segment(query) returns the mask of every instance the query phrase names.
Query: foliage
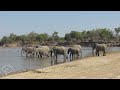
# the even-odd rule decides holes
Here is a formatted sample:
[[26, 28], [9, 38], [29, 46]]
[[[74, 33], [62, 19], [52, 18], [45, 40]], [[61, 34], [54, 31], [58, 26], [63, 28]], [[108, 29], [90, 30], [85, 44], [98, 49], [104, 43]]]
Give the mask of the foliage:
[[[17, 35], [12, 33], [8, 36], [4, 36], [1, 40], [2, 43], [13, 43], [18, 42], [25, 43], [27, 42], [32, 44], [37, 43], [44, 43], [53, 42], [51, 43], [59, 42], [63, 42], [67, 41], [68, 42], [76, 42], [81, 41], [79, 42], [84, 42], [88, 41], [87, 42], [91, 41], [92, 42], [101, 41], [108, 42], [115, 39], [115, 37], [116, 37], [119, 38], [115, 40], [118, 41], [116, 40], [120, 40], [119, 31], [120, 33], [120, 27], [117, 28], [116, 29], [115, 27], [114, 32], [112, 30], [105, 28], [101, 28], [90, 30], [84, 30], [80, 32], [81, 31], [71, 31], [70, 33], [66, 33], [64, 37], [59, 37], [58, 33], [59, 35], [59, 33], [55, 31], [55, 32], [52, 33], [52, 35], [48, 35], [47, 33], [37, 33], [33, 32], [33, 31], [27, 34], [28, 35], [23, 34], [25, 35]], [[114, 33], [115, 31], [116, 35], [116, 36], [114, 36], [113, 32]]]

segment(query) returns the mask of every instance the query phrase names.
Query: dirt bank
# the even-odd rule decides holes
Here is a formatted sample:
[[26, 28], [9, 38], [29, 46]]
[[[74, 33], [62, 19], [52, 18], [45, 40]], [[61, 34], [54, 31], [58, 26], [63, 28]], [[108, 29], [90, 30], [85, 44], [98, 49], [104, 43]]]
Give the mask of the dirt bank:
[[108, 56], [93, 57], [85, 58], [81, 60], [78, 60], [62, 64], [56, 65], [42, 69], [39, 69], [32, 71], [25, 72], [11, 75], [7, 76], [1, 77], [1, 79], [114, 79], [119, 78], [120, 80], [120, 52], [113, 52], [115, 53], [110, 53], [106, 55]]

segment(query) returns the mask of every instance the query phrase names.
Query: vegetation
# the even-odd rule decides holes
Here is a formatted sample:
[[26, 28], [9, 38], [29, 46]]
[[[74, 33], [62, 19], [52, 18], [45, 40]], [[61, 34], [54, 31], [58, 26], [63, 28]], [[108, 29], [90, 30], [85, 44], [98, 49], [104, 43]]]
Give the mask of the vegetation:
[[120, 40], [119, 31], [120, 33], [120, 27], [116, 28], [113, 31], [109, 29], [105, 28], [101, 28], [90, 30], [84, 30], [80, 32], [81, 31], [71, 31], [70, 33], [66, 33], [64, 37], [60, 37], [56, 31], [52, 33], [54, 34], [50, 35], [46, 34], [48, 33], [38, 33], [40, 34], [33, 32], [28, 33], [30, 34], [22, 35], [17, 35], [12, 33], [8, 36], [6, 36], [2, 37], [1, 41], [0, 41], [4, 46], [4, 44], [17, 43], [26, 44], [24, 43], [35, 44], [47, 44], [52, 43], [52, 44], [56, 43], [71, 42], [69, 43], [86, 42], [110, 42], [114, 41], [119, 42]]

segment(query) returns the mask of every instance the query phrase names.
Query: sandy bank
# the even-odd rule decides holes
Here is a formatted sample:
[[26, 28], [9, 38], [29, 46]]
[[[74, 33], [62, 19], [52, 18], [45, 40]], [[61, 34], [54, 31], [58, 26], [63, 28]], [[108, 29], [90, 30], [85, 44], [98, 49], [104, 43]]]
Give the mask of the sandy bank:
[[113, 53], [107, 54], [107, 56], [93, 57], [85, 58], [81, 60], [77, 60], [75, 61], [69, 62], [62, 64], [56, 65], [42, 69], [39, 69], [32, 71], [25, 72], [11, 75], [7, 76], [1, 77], [1, 79], [104, 79], [102, 78], [107, 79], [111, 79], [120, 78], [120, 52], [115, 52]]

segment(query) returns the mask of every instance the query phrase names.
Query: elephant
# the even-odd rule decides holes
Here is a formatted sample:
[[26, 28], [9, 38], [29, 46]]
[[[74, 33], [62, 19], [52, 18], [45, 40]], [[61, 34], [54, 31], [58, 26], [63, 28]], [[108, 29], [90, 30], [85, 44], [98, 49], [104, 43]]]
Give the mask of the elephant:
[[30, 54], [33, 56], [35, 54], [33, 52], [35, 47], [27, 47], [26, 56], [27, 58], [29, 53]]
[[99, 56], [99, 51], [103, 51], [103, 56], [106, 56], [106, 51], [107, 45], [105, 44], [101, 44], [95, 43], [94, 45], [93, 43], [92, 49], [92, 53], [94, 57], [94, 49], [96, 49], [96, 56]]
[[21, 54], [22, 57], [22, 53], [26, 53], [27, 51], [27, 47], [26, 46], [22, 47]]
[[67, 53], [67, 49], [63, 46], [54, 46], [51, 50], [51, 56], [52, 58], [52, 53], [54, 53], [54, 57], [56, 57], [56, 62], [54, 63], [57, 63], [57, 55], [60, 54], [58, 55], [63, 55], [64, 59], [64, 63], [68, 57], [66, 51]]
[[28, 47], [26, 46], [22, 48], [21, 52], [21, 56], [22, 56], [22, 52], [26, 53], [26, 57], [28, 57], [28, 53], [29, 54], [33, 55], [33, 53], [32, 53], [34, 49], [34, 47]]
[[73, 45], [73, 47], [70, 47], [68, 50], [68, 55], [70, 52], [70, 62], [71, 60], [71, 55], [72, 57], [72, 61], [74, 57], [75, 60], [75, 53], [78, 57], [79, 58], [81, 52], [81, 59], [82, 57], [82, 49], [80, 45]]
[[40, 57], [47, 56], [49, 57], [49, 55], [47, 51], [43, 48], [35, 48], [34, 50], [34, 54], [39, 57], [40, 55]]
[[34, 48], [34, 52], [33, 50], [34, 55], [39, 56], [37, 57], [41, 56], [41, 57], [45, 56], [49, 57], [50, 55], [50, 48], [47, 46], [41, 46], [38, 48]]
[[[82, 59], [82, 49], [81, 45], [73, 45], [73, 47], [76, 47], [80, 49], [80, 52], [79, 53], [81, 53], [81, 57]], [[80, 54], [79, 54], [79, 55], [80, 55]]]

